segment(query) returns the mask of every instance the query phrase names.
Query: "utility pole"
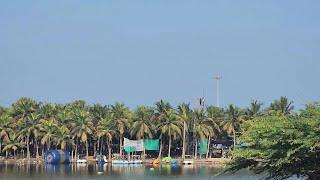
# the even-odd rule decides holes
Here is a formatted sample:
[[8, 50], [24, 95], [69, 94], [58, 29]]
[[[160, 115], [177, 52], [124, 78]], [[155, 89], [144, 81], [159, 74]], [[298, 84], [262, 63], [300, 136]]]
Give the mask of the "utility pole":
[[220, 107], [220, 96], [219, 98], [220, 94], [220, 88], [219, 90], [220, 83], [219, 85], [221, 78], [222, 80], [222, 76], [218, 76], [220, 75], [217, 76], [213, 78], [216, 80], [216, 106], [219, 107]]

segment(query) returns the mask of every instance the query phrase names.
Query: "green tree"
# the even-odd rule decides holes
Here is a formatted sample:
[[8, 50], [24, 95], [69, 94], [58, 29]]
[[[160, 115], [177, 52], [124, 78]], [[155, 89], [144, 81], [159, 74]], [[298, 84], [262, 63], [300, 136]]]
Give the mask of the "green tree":
[[20, 137], [21, 137], [19, 133], [12, 132], [8, 137], [8, 141], [6, 142], [4, 147], [2, 151], [5, 152], [3, 151], [7, 152], [6, 155], [7, 153], [8, 155], [8, 151], [12, 150], [13, 151], [13, 155], [15, 159], [16, 157], [16, 151], [20, 148], [24, 147], [24, 143], [22, 142], [21, 141]]
[[116, 103], [116, 104], [111, 106], [111, 112], [112, 114], [114, 127], [115, 127], [119, 136], [119, 153], [122, 154], [123, 142], [123, 137], [125, 132], [130, 128], [131, 124], [131, 113], [128, 107], [121, 103]]
[[55, 141], [57, 137], [57, 135], [58, 125], [55, 119], [42, 119], [38, 122], [40, 122], [40, 130], [42, 138], [41, 139], [41, 143], [43, 146], [43, 148], [46, 144], [47, 150], [48, 150], [52, 149], [51, 148], [52, 141]]
[[[214, 134], [214, 130], [216, 129], [212, 128], [216, 125], [212, 119], [206, 117], [204, 110], [195, 110], [193, 113], [194, 125], [193, 129], [193, 133], [195, 138], [196, 143], [195, 148], [195, 153], [194, 155], [197, 159], [198, 140], [203, 140], [208, 139], [208, 138], [213, 136]], [[218, 127], [215, 128], [219, 128], [219, 125]]]
[[233, 105], [229, 105], [229, 106], [226, 111], [226, 119], [222, 123], [222, 127], [228, 134], [232, 134], [233, 138], [233, 147], [235, 150], [236, 144], [236, 133], [240, 131], [240, 126], [243, 120], [242, 117], [243, 113], [240, 108], [237, 107]]
[[256, 100], [252, 100], [250, 104], [250, 107], [246, 109], [245, 110], [244, 118], [247, 120], [251, 120], [262, 115], [261, 109], [262, 111], [262, 105], [264, 105], [260, 102]]
[[30, 143], [30, 139], [33, 135], [34, 139], [34, 142], [36, 145], [37, 152], [36, 155], [38, 158], [38, 148], [37, 137], [38, 137], [40, 133], [39, 118], [40, 117], [39, 114], [35, 113], [31, 113], [26, 117], [25, 121], [22, 122], [18, 125], [22, 127], [22, 131], [20, 131], [21, 135], [26, 138], [27, 155], [27, 159], [30, 160], [30, 146], [29, 148]]
[[[90, 118], [89, 112], [84, 109], [74, 109], [74, 113], [73, 118], [75, 124], [71, 133], [72, 133], [74, 137], [79, 139], [85, 144], [86, 150], [86, 157], [88, 160], [89, 153], [88, 136], [92, 134], [92, 130], [93, 126], [92, 120]], [[76, 150], [78, 145], [78, 140], [76, 140]], [[77, 156], [77, 149], [76, 151], [76, 158]]]
[[[183, 126], [183, 122], [181, 122], [178, 118], [177, 113], [173, 110], [167, 110], [162, 117], [161, 121], [158, 125], [157, 128], [158, 130], [161, 134], [161, 136], [164, 135], [168, 137], [169, 138], [168, 157], [172, 156], [171, 155], [171, 149], [172, 137], [174, 141], [175, 140], [179, 137], [181, 137], [182, 132], [181, 129]], [[161, 139], [161, 143], [162, 145], [162, 141]]]
[[256, 118], [243, 125], [244, 130], [239, 139], [246, 147], [236, 149], [233, 153], [233, 160], [228, 169], [228, 170], [233, 172], [243, 168], [249, 168], [257, 174], [264, 173], [268, 173], [267, 179], [286, 179], [290, 177], [295, 176], [311, 179], [320, 179], [320, 173], [319, 164], [320, 158], [320, 136], [320, 117], [306, 118], [301, 117], [297, 120], [284, 116], [269, 116]]
[[269, 113], [273, 115], [284, 116], [290, 115], [293, 109], [294, 109], [293, 102], [294, 101], [290, 101], [285, 97], [280, 97], [280, 99], [278, 100], [276, 100], [272, 103], [271, 104], [269, 109]]
[[60, 148], [63, 150], [67, 150], [65, 149], [69, 146], [74, 146], [75, 144], [73, 139], [72, 138], [71, 131], [65, 126], [62, 126], [58, 127], [57, 131], [57, 135], [56, 139], [58, 147], [60, 144]]
[[[103, 121], [106, 117], [110, 111], [108, 106], [104, 106], [100, 104], [95, 104], [91, 107], [90, 108], [90, 112], [93, 124], [97, 125]], [[96, 156], [96, 152], [98, 148], [99, 150], [100, 138], [97, 134], [98, 132], [97, 126], [93, 126], [92, 132], [93, 132], [91, 136], [93, 138], [94, 142], [94, 156]]]
[[0, 115], [0, 156], [2, 152], [2, 146], [3, 142], [4, 142], [8, 141], [9, 135], [9, 133], [13, 132], [13, 130], [11, 126], [10, 118], [9, 114], [6, 114], [4, 113]]
[[182, 151], [182, 159], [185, 159], [186, 145], [186, 135], [188, 132], [189, 127], [187, 126], [190, 124], [192, 113], [191, 109], [189, 104], [188, 104], [183, 103], [178, 105], [178, 118], [183, 124], [183, 137], [182, 146], [183, 144]]
[[130, 132], [131, 136], [133, 136], [137, 139], [152, 138], [152, 134], [153, 124], [151, 121], [151, 119], [153, 115], [154, 112], [153, 109], [145, 106], [138, 106], [136, 110], [134, 111], [133, 116], [133, 124]]
[[97, 135], [100, 139], [101, 138], [105, 137], [106, 139], [108, 150], [108, 158], [109, 162], [111, 160], [111, 156], [112, 148], [111, 149], [112, 140], [116, 133], [115, 128], [116, 127], [113, 127], [111, 114], [108, 114], [105, 119], [102, 120], [99, 124], [97, 128]]

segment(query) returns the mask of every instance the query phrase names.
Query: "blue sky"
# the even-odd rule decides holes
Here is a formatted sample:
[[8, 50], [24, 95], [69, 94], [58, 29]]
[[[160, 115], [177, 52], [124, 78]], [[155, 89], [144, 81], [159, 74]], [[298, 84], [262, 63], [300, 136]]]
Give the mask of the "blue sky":
[[118, 1], [88, 1], [58, 0], [56, 1], [0, 1], [0, 104], [9, 105], [22, 96], [28, 96], [40, 101], [64, 103], [79, 99], [94, 103], [110, 104], [118, 101], [126, 103], [131, 107], [141, 104], [151, 105], [159, 99], [166, 99], [175, 105], [181, 102], [195, 103], [196, 98], [205, 95], [207, 104], [215, 104], [215, 82], [212, 78], [219, 73], [224, 77], [221, 83], [221, 105], [226, 106], [232, 103], [245, 108], [252, 99], [262, 100], [267, 107], [273, 99], [285, 96], [293, 100], [298, 108], [311, 101], [319, 100], [320, 86], [319, 82], [320, 72], [320, 1], [316, 0], [303, 1], [299, 0], [241, 0], [162, 1], [138, 0]]

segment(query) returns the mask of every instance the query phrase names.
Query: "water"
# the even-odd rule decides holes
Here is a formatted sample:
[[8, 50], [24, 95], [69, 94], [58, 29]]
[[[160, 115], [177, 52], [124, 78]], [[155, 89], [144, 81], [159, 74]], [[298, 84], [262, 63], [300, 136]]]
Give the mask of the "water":
[[9, 180], [18, 179], [53, 179], [57, 180], [64, 179], [72, 180], [81, 179], [121, 179], [136, 180], [153, 179], [157, 180], [170, 179], [224, 179], [233, 179], [261, 179], [263, 176], [256, 175], [246, 170], [241, 171], [235, 174], [229, 174], [217, 175], [224, 170], [216, 166], [205, 165], [183, 166], [178, 166], [172, 167], [167, 165], [156, 167], [145, 165], [120, 165], [116, 166], [106, 165], [57, 165], [59, 166], [51, 165], [16, 165], [0, 164], [0, 179], [2, 180], [11, 179]]

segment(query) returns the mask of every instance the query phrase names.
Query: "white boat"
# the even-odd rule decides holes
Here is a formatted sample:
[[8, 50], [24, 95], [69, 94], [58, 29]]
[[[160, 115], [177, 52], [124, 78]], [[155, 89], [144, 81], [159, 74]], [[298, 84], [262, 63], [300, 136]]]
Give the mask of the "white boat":
[[97, 163], [101, 163], [101, 162], [105, 163], [109, 162], [108, 161], [105, 155], [98, 155], [95, 159]]
[[194, 163], [195, 162], [191, 159], [185, 159], [183, 162], [183, 164], [189, 164], [189, 165]]
[[131, 161], [125, 160], [112, 160], [112, 164], [141, 164], [144, 162], [141, 160], [129, 160]]
[[143, 162], [143, 160], [142, 160], [140, 155], [135, 155], [131, 156], [130, 160], [128, 160], [127, 156], [114, 155], [114, 159], [110, 162], [113, 164], [142, 164]]
[[87, 160], [85, 159], [78, 159], [77, 158], [76, 163], [83, 164], [87, 163]]

